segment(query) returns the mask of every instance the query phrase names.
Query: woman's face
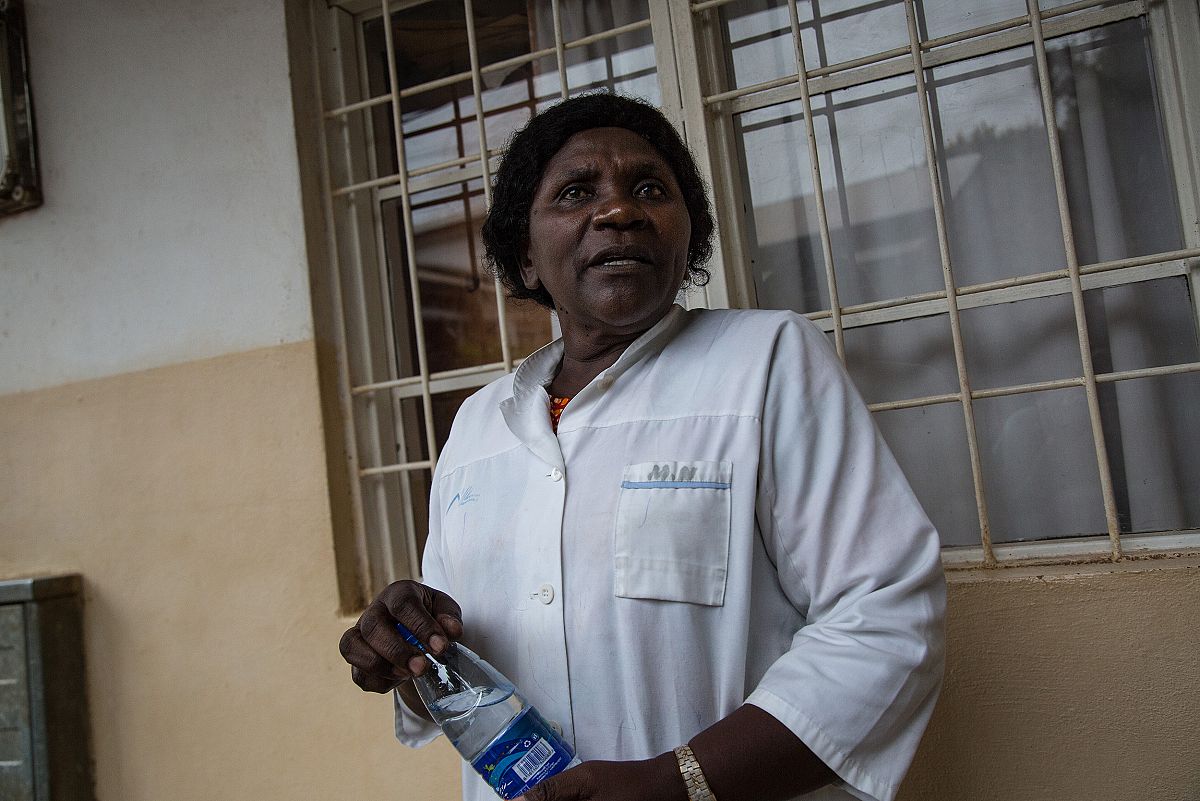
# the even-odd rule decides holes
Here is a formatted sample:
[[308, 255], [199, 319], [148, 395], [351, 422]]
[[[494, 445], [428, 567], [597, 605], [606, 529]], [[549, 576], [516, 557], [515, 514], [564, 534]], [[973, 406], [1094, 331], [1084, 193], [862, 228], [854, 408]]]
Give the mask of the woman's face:
[[624, 128], [607, 127], [587, 130], [573, 135], [547, 165], [534, 196], [529, 219], [529, 240], [522, 272], [526, 287], [544, 286], [554, 300], [565, 337], [586, 331], [607, 335], [637, 334], [657, 323], [671, 306], [685, 275], [691, 229], [689, 215], [673, 171], [656, 149], [638, 135]]

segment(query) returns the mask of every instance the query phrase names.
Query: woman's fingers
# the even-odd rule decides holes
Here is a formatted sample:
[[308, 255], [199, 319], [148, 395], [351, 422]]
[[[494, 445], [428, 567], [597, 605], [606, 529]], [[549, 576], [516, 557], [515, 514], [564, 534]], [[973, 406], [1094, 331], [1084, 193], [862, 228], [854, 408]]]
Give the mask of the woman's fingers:
[[339, 649], [343, 657], [352, 666], [352, 679], [362, 690], [374, 692], [386, 692], [411, 677], [411, 672], [399, 669], [366, 643], [357, 626], [346, 631], [341, 638]]
[[353, 627], [345, 632], [339, 645], [342, 656], [352, 667], [352, 678], [364, 691], [385, 692], [425, 671], [427, 663], [420, 650], [406, 641], [396, 628], [396, 622], [404, 624], [430, 651], [436, 654], [444, 650], [450, 640], [459, 638], [462, 634], [461, 611], [457, 603], [446, 594], [413, 581], [406, 580], [391, 584], [373, 600]]
[[[393, 622], [399, 622], [407, 628], [434, 654], [440, 653], [452, 638], [462, 635], [461, 611], [457, 603], [449, 596], [439, 591], [413, 581], [402, 581], [394, 583], [384, 590], [372, 605], [378, 604], [391, 618]], [[448, 628], [443, 626], [442, 620], [454, 624]]]

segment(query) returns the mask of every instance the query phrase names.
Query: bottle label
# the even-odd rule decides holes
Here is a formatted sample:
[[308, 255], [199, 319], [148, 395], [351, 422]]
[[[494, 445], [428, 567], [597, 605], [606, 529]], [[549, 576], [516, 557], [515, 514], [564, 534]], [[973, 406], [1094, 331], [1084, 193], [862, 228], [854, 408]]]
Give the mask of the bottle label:
[[567, 768], [574, 758], [574, 750], [549, 725], [533, 707], [526, 707], [509, 725], [472, 763], [473, 767], [503, 800], [516, 798], [541, 781]]

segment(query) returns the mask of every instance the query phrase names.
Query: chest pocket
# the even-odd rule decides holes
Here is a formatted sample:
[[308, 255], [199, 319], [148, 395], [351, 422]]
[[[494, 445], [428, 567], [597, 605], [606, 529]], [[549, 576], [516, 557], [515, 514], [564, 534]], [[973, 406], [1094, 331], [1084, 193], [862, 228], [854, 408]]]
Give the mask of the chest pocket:
[[679, 601], [712, 606], [723, 606], [729, 549], [732, 463], [723, 461], [659, 461], [625, 466], [616, 515], [614, 538], [614, 593], [619, 597]]

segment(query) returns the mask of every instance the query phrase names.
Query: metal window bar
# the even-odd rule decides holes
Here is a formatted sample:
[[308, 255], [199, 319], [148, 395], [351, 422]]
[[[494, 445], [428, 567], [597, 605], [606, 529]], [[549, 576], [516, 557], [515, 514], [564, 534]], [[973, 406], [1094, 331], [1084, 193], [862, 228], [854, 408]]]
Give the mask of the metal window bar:
[[[479, 155], [478, 159], [482, 177], [485, 202], [485, 209], [490, 209], [492, 198], [492, 189], [482, 92], [482, 78], [480, 69], [473, 8], [473, 0], [464, 0], [464, 6], [471, 72], [472, 91], [475, 105], [475, 115], [478, 138]], [[497, 322], [499, 330], [502, 360], [506, 371], [512, 370], [512, 355], [507, 323], [507, 317], [504, 291], [498, 276], [493, 276], [496, 293]], [[474, 232], [468, 231], [467, 236], [472, 237]], [[436, 456], [431, 456], [431, 461], [436, 462]]]
[[[1178, 276], [1187, 276], [1189, 270], [1188, 259], [1200, 258], [1200, 247], [1106, 262], [1080, 267], [1086, 289]], [[956, 288], [960, 309], [998, 305], [1020, 300], [1066, 293], [1056, 285], [1068, 277], [1065, 269]], [[845, 329], [946, 313], [945, 290], [906, 297], [842, 307], [843, 325]], [[499, 375], [504, 364], [495, 363], [431, 373], [430, 378], [434, 393], [483, 385]], [[356, 385], [350, 389], [354, 395], [419, 385], [420, 376], [412, 376], [392, 380]], [[830, 311], [809, 312], [806, 316], [827, 332], [832, 330]], [[1120, 273], [1118, 280], [1086, 282], [1088, 277]], [[477, 374], [481, 376], [478, 383], [464, 383], [458, 379]], [[452, 386], [437, 386], [441, 382], [453, 382]], [[413, 391], [404, 397], [416, 397]]]
[[986, 493], [984, 487], [972, 392], [966, 366], [966, 359], [945, 218], [941, 183], [935, 150], [935, 143], [924, 75], [924, 68], [913, 0], [905, 0], [904, 4], [911, 50], [912, 67], [923, 137], [924, 148], [930, 182], [931, 197], [953, 346], [959, 392], [963, 415], [982, 546], [985, 564], [992, 565], [997, 561], [992, 546]]
[[[906, 74], [910, 69], [909, 48], [903, 48], [810, 70], [810, 94], [818, 94], [865, 84], [885, 78]], [[925, 47], [929, 42], [923, 42], [923, 50], [930, 49], [923, 62], [928, 69], [1032, 43], [1032, 38], [1023, 16], [998, 32], [984, 33], [990, 26], [956, 34], [954, 42], [931, 49]], [[1045, 17], [1051, 21], [1045, 27], [1046, 38], [1054, 38], [1129, 18], [1147, 15], [1144, 0], [1133, 0], [1115, 5], [1105, 5], [1112, 0], [1084, 0], [1077, 3], [1045, 11]], [[789, 75], [737, 89], [705, 96], [705, 106], [720, 106], [728, 113], [739, 114], [799, 99], [799, 90], [793, 76]]]
[[409, 191], [399, 80], [394, 47], [394, 35], [391, 22], [390, 0], [381, 0], [387, 68], [392, 99], [392, 116], [398, 173], [397, 178], [401, 188], [402, 223], [404, 239], [404, 252], [408, 267], [414, 332], [422, 391], [421, 398], [429, 463], [437, 463], [437, 449], [431, 396], [429, 390], [429, 368], [423, 321], [422, 305], [417, 264], [411, 197]]
[[[427, 367], [416, 273], [411, 197], [418, 185], [408, 179], [429, 176], [418, 184], [420, 189], [443, 186], [482, 176], [490, 196], [490, 160], [500, 152], [487, 147], [480, 85], [482, 74], [555, 54], [562, 98], [567, 96], [565, 50], [647, 27], [649, 19], [565, 43], [558, 0], [553, 0], [555, 47], [479, 67], [469, 0], [467, 5], [472, 71], [398, 91], [392, 26], [384, 24], [391, 94], [340, 105], [324, 113], [330, 119], [391, 102], [399, 167], [396, 174], [334, 188], [325, 133], [322, 129], [322, 173], [327, 189], [325, 201], [334, 265], [337, 247], [332, 199], [371, 189], [376, 200], [400, 196], [418, 340], [419, 375], [350, 386], [346, 337], [339, 336], [340, 401], [348, 423], [347, 450], [353, 467], [362, 479], [434, 467], [437, 446], [432, 429], [431, 393], [480, 386], [514, 366], [503, 345], [505, 361], [431, 374]], [[1148, 13], [1142, 0], [1111, 5], [1102, 0], [1088, 0], [1042, 12], [1029, 0], [1029, 15], [921, 42], [915, 31], [912, 0], [905, 0], [910, 22], [910, 46], [812, 70], [805, 70], [795, 0], [790, 1], [792, 35], [797, 46], [797, 74], [724, 93], [700, 97], [711, 112], [738, 113], [800, 98], [804, 102], [811, 162], [817, 165], [810, 96], [899, 74], [910, 69], [923, 80], [923, 69], [1032, 43], [1039, 57], [1039, 81], [1051, 150], [1058, 149], [1045, 60], [1045, 39]], [[842, 308], [832, 293], [830, 310], [807, 315], [838, 330], [880, 321], [872, 318], [882, 313], [894, 319], [948, 312], [961, 296], [972, 306], [1007, 302], [1027, 288], [1054, 294], [1065, 293], [1058, 285], [1067, 280], [1080, 326], [1083, 277], [1139, 271], [1117, 284], [1146, 279], [1148, 269], [1188, 275], [1190, 266], [1184, 261], [1200, 256], [1199, 248], [1080, 266], [1068, 233], [1069, 220], [1060, 152], [1052, 158], [1069, 268], [957, 288], [943, 252], [946, 290]], [[458, 81], [471, 77], [480, 136], [480, 153], [409, 171], [405, 162], [399, 99]], [[358, 460], [353, 397], [389, 389], [395, 399], [421, 396], [431, 459], [361, 467]], [[960, 401], [966, 410], [974, 399], [1082, 386], [1089, 391], [1089, 413], [1098, 450], [1104, 447], [1095, 398], [1097, 383], [1200, 371], [1200, 362], [1101, 374], [1094, 373], [1083, 327], [1080, 342], [1085, 368], [1083, 377], [971, 391], [961, 370], [961, 334], [953, 332], [960, 371], [960, 392], [872, 404], [873, 412]], [[1109, 529], [1110, 558], [1121, 558], [1121, 544], [1107, 464], [1101, 470]], [[363, 559], [367, 555], [361, 486], [353, 481], [352, 504]], [[336, 324], [345, 331], [345, 300], [338, 280], [334, 282]], [[728, 0], [691, 4], [693, 14], [724, 5]], [[941, 202], [935, 163], [928, 155], [936, 202]], [[918, 90], [924, 127], [928, 122], [925, 92]], [[995, 561], [984, 529], [984, 561]], [[390, 22], [389, 0], [381, 0], [381, 15]], [[822, 192], [818, 166], [814, 175], [816, 191]], [[822, 236], [828, 238], [828, 220], [821, 220]], [[1076, 15], [1044, 25], [1042, 21], [1070, 14]], [[415, 560], [415, 541], [410, 541], [410, 559]], [[976, 475], [977, 502], [983, 488]], [[944, 224], [939, 224], [939, 240], [945, 237]], [[831, 271], [832, 255], [826, 252], [827, 266]], [[457, 175], [437, 175], [458, 168]], [[1006, 562], [1011, 546], [1003, 547]], [[973, 473], [978, 458], [972, 453]]]
[[[349, 280], [349, 291], [342, 294], [345, 330], [348, 334], [352, 325], [359, 341], [368, 346], [366, 352], [358, 355], [358, 367], [369, 381], [375, 379], [376, 359], [370, 349], [374, 299], [383, 317], [387, 320], [389, 299], [382, 271], [376, 270], [381, 284], [373, 290], [368, 287], [366, 279], [370, 270], [364, 259], [363, 225], [351, 225], [346, 238], [354, 267], [338, 279], [339, 283]], [[371, 575], [382, 570], [382, 577], [389, 581], [394, 578], [395, 555], [393, 541], [391, 509], [381, 487], [370, 487], [370, 498], [363, 497], [364, 517], [369, 505], [382, 535], [375, 540], [381, 558], [370, 561]], [[364, 439], [368, 462], [377, 465], [385, 461], [383, 437], [385, 427], [383, 417], [384, 407], [391, 407], [391, 398], [372, 397], [360, 400], [366, 424], [357, 433]], [[351, 154], [358, 151], [349, 118], [341, 121], [342, 152], [347, 154], [346, 169], [351, 176], [357, 167]], [[353, 217], [368, 216], [373, 224], [376, 220], [374, 204], [365, 198], [347, 197], [344, 212]], [[343, 99], [350, 81], [342, 80], [338, 89]], [[388, 427], [395, 424], [394, 409]], [[369, 135], [369, 126], [365, 126], [364, 135]], [[375, 297], [381, 286], [385, 291]]]
[[[437, 458], [437, 447], [432, 428], [431, 398], [434, 393], [433, 375], [427, 367], [426, 350], [420, 322], [420, 296], [416, 281], [415, 252], [412, 224], [412, 185], [408, 178], [456, 166], [472, 165], [483, 179], [486, 206], [491, 204], [490, 159], [500, 152], [487, 147], [482, 94], [482, 74], [505, 64], [525, 63], [540, 55], [555, 53], [560, 82], [560, 96], [565, 99], [569, 93], [566, 78], [565, 52], [568, 47], [586, 45], [647, 27], [650, 20], [639, 21], [568, 42], [563, 39], [560, 15], [555, 22], [555, 48], [483, 67], [479, 65], [473, 13], [471, 0], [464, 0], [476, 120], [479, 136], [479, 154], [408, 171], [405, 159], [398, 97], [456, 82], [445, 78], [398, 92], [393, 36], [390, 24], [384, 27], [390, 81], [394, 91], [380, 102], [391, 100], [398, 161], [397, 173], [384, 179], [374, 179], [330, 190], [332, 198], [352, 195], [361, 189], [376, 189], [376, 200], [401, 197], [406, 256], [409, 264], [417, 341], [419, 375], [403, 378], [395, 377], [351, 387], [351, 396], [367, 395], [380, 390], [390, 390], [393, 398], [418, 397], [422, 398], [430, 459], [383, 464], [380, 459], [372, 466], [357, 468], [359, 478], [371, 478], [435, 467]], [[498, 315], [503, 358], [501, 362], [438, 373], [442, 391], [485, 385], [499, 373], [511, 371], [516, 365], [509, 346], [502, 287], [496, 278]], [[347, 103], [332, 111], [359, 110], [379, 104]], [[460, 174], [447, 177], [446, 185], [468, 180]], [[409, 538], [409, 557], [416, 564], [415, 543]], [[384, 19], [390, 19], [388, 0], [382, 0]], [[398, 191], [387, 193], [384, 187], [394, 182]], [[326, 112], [326, 117], [337, 117], [336, 113]], [[553, 5], [557, 16], [558, 2], [554, 0]]]
[[819, 231], [833, 322], [836, 352], [841, 360], [845, 362], [845, 344], [829, 226], [820, 166], [820, 161], [813, 117], [813, 110], [806, 71], [803, 45], [800, 33], [797, 0], [789, 0], [788, 5], [791, 31], [797, 68], [795, 79], [800, 87], [811, 174], [814, 186]]
[[[642, 20], [570, 41], [557, 41], [555, 47], [545, 48], [478, 68], [478, 75], [531, 62], [539, 58], [553, 55], [558, 59], [562, 98], [567, 97], [565, 50], [599, 42], [650, 27], [650, 20]], [[410, 194], [479, 177], [486, 168], [481, 154], [449, 160], [408, 171], [407, 178], [413, 178], [480, 162], [480, 173], [473, 171], [444, 176], [438, 181], [415, 186], [410, 184], [407, 190]], [[400, 184], [400, 174], [396, 173], [334, 188], [334, 195], [339, 196], [372, 189], [380, 189]], [[450, 85], [471, 78], [474, 85], [476, 79], [473, 72], [465, 72], [404, 89], [399, 94], [402, 99], [418, 93]], [[393, 96], [389, 94], [324, 111], [326, 118], [340, 117], [366, 106], [380, 105], [391, 101]], [[500, 149], [483, 149], [481, 153], [488, 153], [488, 161], [501, 153]], [[478, 52], [472, 47], [471, 53], [477, 62]], [[561, 39], [561, 27], [555, 35]], [[390, 38], [390, 28], [385, 33]]]
[[1050, 81], [1041, 13], [1036, 0], [1027, 0], [1028, 15], [1032, 32], [1043, 111], [1067, 265], [1083, 370], [1084, 386], [1100, 478], [1103, 502], [1114, 562], [1121, 558], [1120, 531], [1111, 472], [1104, 435], [1086, 317], [1080, 271], [1068, 201], [1065, 173], [1062, 162], [1052, 87]]
[[[394, 302], [395, 297], [389, 269], [376, 269], [383, 315], [384, 341], [388, 380], [397, 380], [400, 361], [395, 335], [396, 321]], [[384, 486], [374, 486], [380, 524], [383, 570], [389, 583], [397, 579], [395, 553], [395, 538]], [[408, 458], [407, 443], [403, 435], [404, 429], [402, 398], [391, 392], [387, 397], [391, 412], [390, 449], [403, 460]], [[367, 54], [363, 25], [353, 25], [360, 80], [359, 92], [364, 95], [369, 92]], [[372, 216], [377, 258], [385, 263], [387, 250], [378, 192], [374, 192], [370, 205]], [[400, 481], [402, 531], [413, 532], [415, 525], [411, 484], [406, 481]], [[370, 175], [377, 175], [379, 171], [374, 125], [365, 124], [367, 163]], [[409, 565], [415, 571], [420, 561], [412, 537], [405, 536], [403, 546]], [[378, 465], [385, 462], [381, 455], [373, 462]]]
[[560, 85], [560, 99], [565, 100], [569, 97], [565, 53], [566, 47], [563, 32], [561, 16], [561, 0], [551, 0], [553, 32], [554, 36], [554, 50]]
[[[326, 190], [323, 194], [322, 203], [326, 224], [327, 258], [331, 268], [330, 285], [333, 298], [332, 308], [338, 379], [338, 404], [345, 425], [343, 443], [351, 474], [357, 476], [359, 466], [357, 424], [351, 387], [349, 351], [346, 334], [345, 306], [339, 269], [337, 228], [332, 189], [332, 175], [328, 136], [323, 124], [317, 130], [320, 157], [319, 162], [321, 180]], [[364, 579], [371, 574], [368, 559], [369, 549], [361, 483], [357, 480], [350, 480], [350, 504], [357, 550], [357, 574]], [[312, 79], [319, 97], [324, 98], [326, 90], [320, 62], [314, 58]], [[309, 23], [312, 42], [320, 42], [315, 7], [310, 7]], [[365, 599], [368, 589], [361, 585], [358, 590]]]
[[[1169, 275], [1183, 275], [1187, 273], [1186, 265], [1178, 264], [1184, 260], [1200, 258], [1200, 248], [1191, 248], [1080, 266], [1080, 274], [1085, 276], [1131, 268], [1175, 264], [1181, 269], [1173, 271]], [[995, 293], [1037, 284], [1049, 283], [1070, 277], [1066, 269], [1025, 275], [978, 284], [956, 287], [956, 295], [963, 297], [985, 293]], [[846, 316], [872, 311], [918, 305], [946, 299], [945, 289], [930, 292], [843, 307], [842, 311], [845, 328], [868, 323], [852, 323], [845, 320]], [[996, 294], [994, 301], [972, 305], [992, 305], [1017, 299], [1015, 293]], [[919, 311], [913, 314], [898, 314], [870, 322], [880, 322], [928, 315], [928, 311]], [[830, 310], [808, 313], [809, 320], [821, 321], [831, 317]]]
[[[919, 37], [913, 0], [905, 0], [910, 42], [906, 51], [891, 50], [842, 63], [805, 72], [800, 50], [800, 81], [791, 76], [703, 97], [711, 113], [734, 114], [796, 100], [797, 92], [803, 105], [810, 148], [812, 152], [811, 100], [815, 84], [824, 76], [842, 81], [826, 80], [819, 93], [899, 74], [897, 56], [904, 52], [917, 80], [927, 158], [933, 186], [935, 212], [946, 290], [843, 308], [833, 299], [830, 309], [807, 315], [840, 340], [843, 328], [880, 322], [867, 313], [878, 310], [894, 310], [889, 319], [900, 319], [946, 312], [950, 318], [961, 392], [870, 405], [872, 412], [959, 401], [963, 404], [981, 529], [984, 564], [997, 563], [988, 532], [986, 503], [971, 403], [975, 399], [1072, 387], [1085, 388], [1101, 478], [1111, 559], [1121, 559], [1121, 546], [1111, 475], [1105, 450], [1096, 387], [1100, 383], [1200, 371], [1200, 363], [1181, 364], [1096, 375], [1092, 362], [1082, 302], [1083, 276], [1114, 275], [1112, 286], [1167, 274], [1194, 278], [1191, 260], [1200, 255], [1200, 249], [1192, 248], [1084, 266], [1079, 265], [1071, 234], [1065, 182], [1053, 113], [1053, 100], [1045, 58], [1046, 31], [1041, 19], [1077, 14], [1055, 26], [1052, 35], [1063, 35], [1147, 13], [1144, 3], [1109, 4], [1088, 0], [1040, 13], [1034, 0], [1027, 0], [1028, 13], [1018, 18], [922, 42]], [[1064, 244], [1069, 253], [1067, 269], [1023, 276], [966, 287], [955, 287], [948, 252], [945, 221], [923, 77], [924, 68], [1032, 43], [1038, 58], [1039, 87], [1050, 145]], [[958, 325], [958, 297], [969, 298], [971, 307], [1011, 301], [1033, 284], [1033, 292], [1071, 293], [1084, 369], [1081, 377], [973, 391], [969, 387], [961, 332]], [[827, 220], [821, 213], [824, 200], [819, 180], [815, 186], [822, 243], [828, 238]], [[792, 40], [798, 40], [798, 14], [794, 0], [789, 5]], [[713, 0], [690, 6], [696, 14], [725, 4], [730, 0]], [[885, 71], [863, 72], [858, 68], [887, 61]], [[948, 48], [925, 60], [922, 55], [937, 48]], [[790, 87], [786, 96], [773, 91], [781, 86]], [[743, 105], [719, 105], [726, 100], [743, 101]], [[845, 320], [848, 312], [860, 319]]]
[[[1062, 389], [1083, 387], [1085, 383], [1083, 376], [970, 391], [971, 399], [975, 400]], [[1096, 383], [1110, 383], [1129, 380], [1200, 372], [1200, 362], [1187, 363], [1135, 369], [1104, 374], [1095, 374]], [[964, 398], [961, 392], [954, 392], [909, 399], [868, 404], [867, 408], [872, 412], [891, 411], [959, 402]], [[367, 475], [379, 475], [432, 466], [427, 462], [406, 462], [365, 469], [361, 472]], [[420, 390], [410, 387], [402, 389], [406, 397], [416, 397]], [[482, 386], [496, 376], [492, 375], [473, 383], [468, 386]]]
[[[650, 19], [637, 21], [568, 41], [556, 42], [555, 46], [541, 49], [485, 65], [480, 68], [481, 74], [507, 70], [553, 55], [557, 56], [560, 49], [564, 51], [597, 43], [650, 27]], [[405, 88], [400, 93], [402, 99], [471, 79], [472, 72], [468, 70]], [[384, 94], [369, 99], [328, 109], [323, 113], [327, 117], [341, 116], [366, 106], [381, 105], [391, 101], [392, 94]], [[565, 65], [565, 53], [562, 62]]]

